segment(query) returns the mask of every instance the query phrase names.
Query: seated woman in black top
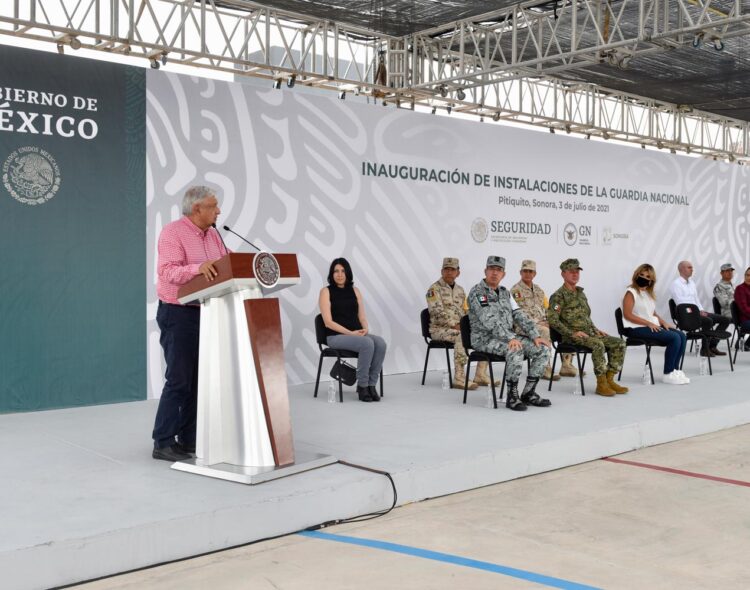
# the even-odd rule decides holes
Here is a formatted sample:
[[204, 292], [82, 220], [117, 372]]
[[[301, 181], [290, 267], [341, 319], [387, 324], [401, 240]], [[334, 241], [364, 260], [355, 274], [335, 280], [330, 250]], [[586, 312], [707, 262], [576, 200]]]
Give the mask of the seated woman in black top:
[[319, 299], [319, 306], [327, 334], [327, 342], [329, 346], [358, 352], [357, 373], [357, 392], [360, 400], [367, 402], [381, 400], [375, 388], [382, 366], [386, 349], [386, 344], [383, 338], [369, 333], [368, 324], [360, 291], [353, 284], [353, 275], [350, 265], [345, 258], [337, 258], [331, 264], [328, 276], [328, 286], [321, 289]]

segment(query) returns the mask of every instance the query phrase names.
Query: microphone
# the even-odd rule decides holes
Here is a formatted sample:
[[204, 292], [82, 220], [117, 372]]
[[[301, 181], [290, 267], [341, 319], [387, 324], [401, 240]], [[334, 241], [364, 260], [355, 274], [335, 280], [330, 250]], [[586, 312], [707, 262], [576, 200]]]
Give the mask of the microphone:
[[261, 249], [256, 246], [251, 242], [241, 235], [234, 231], [226, 225], [224, 225], [223, 228], [224, 230], [229, 232], [237, 236], [252, 247], [259, 252], [261, 252]]
[[217, 234], [218, 234], [223, 245], [225, 250], [225, 254], [228, 254], [229, 252], [227, 247], [220, 232], [218, 232], [218, 228], [217, 228], [215, 223], [212, 223], [212, 226], [215, 230], [216, 228]]

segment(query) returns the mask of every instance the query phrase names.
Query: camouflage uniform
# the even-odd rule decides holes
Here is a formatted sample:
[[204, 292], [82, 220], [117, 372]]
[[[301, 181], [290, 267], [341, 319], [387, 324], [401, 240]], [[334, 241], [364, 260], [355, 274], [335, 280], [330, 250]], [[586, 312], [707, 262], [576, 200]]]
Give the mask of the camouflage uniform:
[[451, 287], [441, 278], [429, 287], [426, 296], [430, 319], [430, 336], [434, 339], [454, 343], [454, 362], [456, 367], [462, 367], [466, 365], [468, 358], [461, 341], [460, 331], [454, 328], [465, 314], [465, 303], [466, 297], [464, 289], [456, 283]]
[[[529, 377], [537, 379], [542, 375], [548, 360], [549, 352], [546, 346], [536, 346], [532, 341], [540, 335], [534, 322], [521, 311], [506, 289], [500, 286], [497, 292], [483, 280], [471, 289], [468, 299], [472, 338], [472, 344], [477, 350], [505, 356], [506, 362], [506, 377], [509, 382], [518, 382], [525, 356], [530, 360]], [[518, 340], [523, 347], [519, 350], [508, 350], [508, 342], [513, 339]], [[514, 322], [522, 329], [525, 336], [514, 333]]]
[[[622, 367], [626, 348], [624, 341], [619, 338], [611, 336], [600, 336], [591, 319], [591, 311], [582, 287], [578, 287], [572, 292], [563, 285], [554, 293], [550, 299], [547, 315], [550, 326], [560, 333], [564, 341], [591, 348], [595, 376], [605, 375], [607, 372], [618, 373]], [[587, 333], [589, 338], [574, 337], [573, 333], [580, 331]], [[605, 349], [609, 358], [609, 365], [606, 360]]]
[[523, 281], [519, 281], [510, 290], [512, 296], [516, 303], [524, 314], [535, 323], [537, 329], [542, 337], [549, 340], [550, 336], [547, 320], [546, 309], [548, 304], [546, 296], [543, 290], [538, 286], [534, 284], [533, 287], [528, 287]]
[[731, 310], [730, 308], [731, 304], [734, 300], [734, 288], [731, 283], [722, 280], [714, 286], [713, 293], [714, 297], [716, 297], [720, 304], [721, 310], [721, 315], [731, 319]]

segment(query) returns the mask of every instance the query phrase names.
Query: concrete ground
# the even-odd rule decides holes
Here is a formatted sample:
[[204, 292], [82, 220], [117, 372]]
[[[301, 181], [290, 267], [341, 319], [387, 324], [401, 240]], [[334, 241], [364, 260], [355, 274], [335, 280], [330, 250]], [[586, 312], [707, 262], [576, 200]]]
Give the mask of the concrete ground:
[[[121, 589], [294, 589], [402, 588], [417, 589], [467, 588], [476, 589], [521, 588], [694, 589], [704, 588], [747, 589], [750, 583], [750, 425], [620, 455], [615, 458], [640, 465], [602, 460], [401, 507], [376, 520], [327, 528], [307, 536], [297, 534], [77, 586], [84, 590]], [[652, 467], [670, 468], [678, 472], [659, 470]]]

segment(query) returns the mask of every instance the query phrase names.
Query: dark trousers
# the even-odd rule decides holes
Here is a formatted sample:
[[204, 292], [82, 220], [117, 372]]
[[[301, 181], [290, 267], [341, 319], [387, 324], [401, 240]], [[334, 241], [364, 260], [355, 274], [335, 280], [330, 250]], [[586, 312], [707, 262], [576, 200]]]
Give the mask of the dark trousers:
[[681, 331], [672, 329], [655, 332], [649, 328], [645, 327], [631, 328], [626, 334], [633, 337], [653, 340], [666, 345], [663, 374], [668, 374], [678, 368], [686, 346], [686, 335]]
[[200, 313], [200, 307], [175, 305], [159, 302], [156, 319], [161, 332], [160, 343], [163, 349], [166, 363], [165, 383], [161, 396], [155, 420], [152, 436], [155, 448], [169, 447], [175, 443], [175, 436], [180, 443], [194, 446], [196, 438], [196, 426]]
[[[707, 315], [701, 315], [702, 331], [709, 331], [714, 329], [714, 324], [717, 331], [725, 331], [729, 324], [731, 319], [721, 315], [707, 312]], [[719, 341], [712, 337], [709, 341], [709, 348], [716, 348]]]

